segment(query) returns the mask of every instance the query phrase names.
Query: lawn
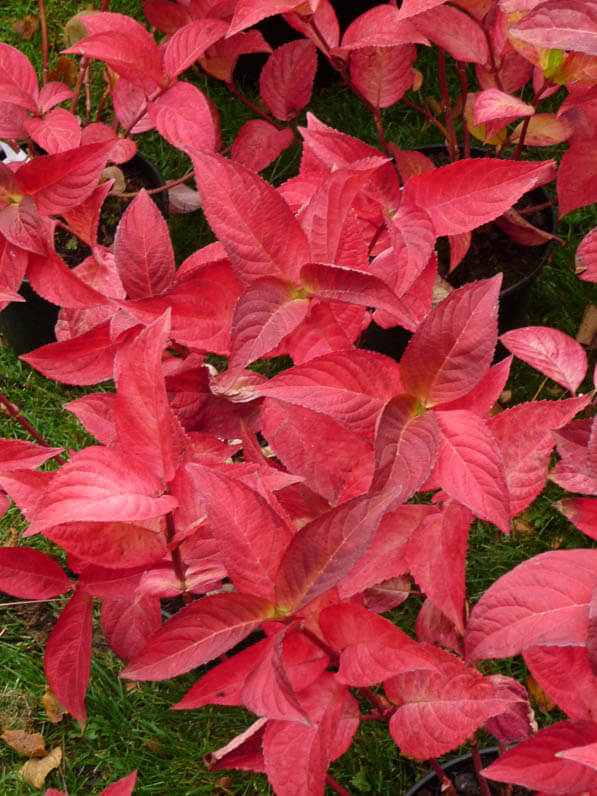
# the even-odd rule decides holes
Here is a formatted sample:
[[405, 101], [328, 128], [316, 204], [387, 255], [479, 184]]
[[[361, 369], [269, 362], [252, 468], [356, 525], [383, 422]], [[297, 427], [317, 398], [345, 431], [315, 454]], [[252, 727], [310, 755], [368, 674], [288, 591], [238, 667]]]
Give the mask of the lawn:
[[[72, 796], [92, 795], [137, 767], [140, 776], [134, 794], [164, 796], [273, 793], [264, 776], [247, 772], [209, 772], [202, 759], [249, 726], [255, 717], [243, 709], [212, 707], [184, 712], [169, 710], [207, 668], [160, 683], [137, 683], [118, 678], [124, 664], [108, 649], [97, 618], [93, 640], [94, 652], [87, 704], [89, 719], [84, 729], [68, 716], [58, 723], [49, 722], [41, 700], [44, 693], [43, 649], [61, 606], [60, 600], [26, 605], [7, 597], [1, 604], [0, 625], [0, 728], [42, 732], [47, 749], [62, 748], [64, 762], [49, 776], [45, 786], [66, 790]], [[594, 546], [551, 506], [563, 492], [551, 483], [505, 537], [490, 525], [477, 522], [471, 534], [467, 577], [469, 598], [474, 601], [504, 572], [542, 550]], [[597, 303], [597, 286], [580, 282], [574, 272], [574, 250], [585, 233], [597, 223], [597, 212], [592, 208], [571, 212], [558, 227], [566, 246], [557, 246], [533, 289], [529, 309], [529, 324], [553, 326], [575, 337], [587, 304]], [[3, 345], [0, 349], [0, 391], [15, 404], [51, 445], [77, 450], [92, 440], [73, 417], [62, 405], [87, 392], [112, 389], [109, 383], [87, 389], [65, 387], [38, 374]], [[330, 773], [355, 794], [401, 794], [427, 769], [401, 756], [384, 726], [363, 721], [350, 751], [331, 766]], [[356, 109], [352, 96], [342, 84], [336, 83], [318, 89], [309, 108], [323, 121], [376, 145], [376, 130], [365, 108]], [[231, 143], [242, 123], [253, 116], [247, 106], [228, 96], [220, 83], [198, 72], [191, 78], [212, 98], [222, 114], [223, 146]], [[27, 43], [13, 30], [13, 23], [38, 12], [36, 0], [5, 0], [0, 11], [0, 40], [20, 48], [39, 63], [39, 32]], [[437, 131], [422, 128], [411, 110], [406, 108], [386, 112], [387, 136], [401, 148], [439, 141]], [[199, 212], [169, 218], [178, 263], [210, 238], [211, 232]], [[516, 362], [508, 385], [513, 405], [536, 395], [553, 399], [563, 391], [523, 363]], [[140, 137], [140, 151], [157, 165], [166, 179], [173, 179], [189, 169], [189, 159], [152, 133]], [[0, 744], [0, 793], [23, 796], [39, 792], [18, 775], [25, 758]], [[53, 44], [49, 67], [55, 68], [64, 25], [72, 15], [89, 4], [46, 0], [50, 40]], [[27, 525], [14, 507], [0, 521], [0, 545], [12, 545]], [[265, 172], [270, 181], [281, 182], [297, 171], [299, 150], [291, 149]], [[26, 431], [5, 414], [0, 414], [0, 437], [28, 439]], [[395, 611], [396, 622], [412, 633], [412, 620], [421, 602], [411, 597], [408, 610]], [[141, 3], [113, 0], [109, 9], [143, 18]], [[536, 703], [539, 724], [557, 720], [558, 713]], [[501, 672], [520, 671], [521, 660], [505, 662]], [[60, 556], [62, 552], [41, 538], [39, 548]], [[257, 96], [250, 84], [243, 89], [253, 102]], [[594, 351], [590, 351], [590, 374], [595, 363]]]

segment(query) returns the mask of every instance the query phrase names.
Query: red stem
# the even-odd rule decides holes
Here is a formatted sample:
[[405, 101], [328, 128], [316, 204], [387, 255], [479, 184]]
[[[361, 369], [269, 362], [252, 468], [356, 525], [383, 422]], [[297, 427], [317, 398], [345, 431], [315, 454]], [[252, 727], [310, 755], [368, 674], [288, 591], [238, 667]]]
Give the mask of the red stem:
[[[185, 570], [179, 547], [178, 546], [171, 550], [171, 554], [174, 570], [176, 575], [182, 586], [185, 582]], [[169, 512], [166, 516], [166, 537], [167, 543], [169, 546], [175, 535], [175, 527], [173, 513]], [[192, 598], [189, 592], [184, 591], [182, 595], [184, 601], [186, 605], [191, 602]]]
[[463, 129], [463, 140], [464, 158], [470, 158], [471, 154], [470, 134], [465, 113], [466, 102], [468, 94], [468, 79], [466, 65], [459, 61], [457, 65], [460, 80], [462, 108], [461, 117]]
[[326, 776], [326, 784], [334, 791], [341, 796], [351, 796], [351, 793], [347, 790], [341, 785], [328, 773]]
[[441, 105], [448, 133], [446, 141], [447, 148], [451, 161], [455, 161], [459, 159], [459, 151], [457, 138], [452, 115], [451, 102], [448, 87], [446, 69], [446, 56], [444, 50], [438, 49], [438, 76], [440, 88], [441, 100]]
[[446, 794], [446, 796], [457, 796], [454, 784], [443, 770], [436, 759], [429, 759], [429, 763], [435, 772], [442, 785], [442, 794]]
[[288, 127], [293, 133], [295, 140], [299, 140], [296, 134], [289, 125], [281, 123], [263, 111], [256, 105], [249, 100], [240, 93], [232, 80], [226, 84], [229, 91], [238, 99], [250, 108], [255, 113], [268, 122], [280, 130], [285, 129]]
[[38, 0], [42, 38], [42, 57], [43, 61], [42, 72], [42, 84], [45, 85], [48, 79], [49, 58], [48, 34], [46, 13], [44, 0]]
[[482, 796], [491, 796], [487, 780], [482, 775], [480, 772], [483, 767], [478, 746], [476, 739], [471, 739], [470, 741], [472, 756], [477, 779]]
[[[40, 444], [45, 447], [52, 447], [32, 425], [21, 414], [19, 407], [10, 401], [0, 392], [0, 403], [5, 409], [7, 414], [14, 419]], [[61, 464], [65, 463], [66, 459], [58, 453], [52, 457]]]

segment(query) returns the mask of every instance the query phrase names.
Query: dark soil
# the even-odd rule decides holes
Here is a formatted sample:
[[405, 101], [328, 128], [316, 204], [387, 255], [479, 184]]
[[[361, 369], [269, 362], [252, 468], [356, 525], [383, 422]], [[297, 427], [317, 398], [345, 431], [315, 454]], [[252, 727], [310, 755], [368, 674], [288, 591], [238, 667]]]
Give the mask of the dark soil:
[[[468, 756], [466, 759], [455, 761], [444, 766], [445, 771], [450, 777], [456, 789], [457, 796], [482, 796], [476, 776], [472, 768], [472, 759]], [[432, 782], [421, 786], [420, 790], [415, 791], [411, 796], [445, 796], [445, 791], [442, 791], [442, 787], [435, 777]], [[504, 796], [507, 791], [508, 785], [487, 780], [491, 796]], [[516, 785], [511, 790], [512, 796], [532, 796], [538, 792]], [[495, 753], [482, 754], [482, 761], [484, 765], [488, 765], [495, 759]]]
[[[498, 273], [503, 273], [502, 291], [507, 289], [538, 269], [550, 243], [537, 246], [524, 246], [516, 242], [492, 222], [472, 230], [470, 248], [463, 260], [452, 273], [448, 275], [450, 251], [447, 238], [438, 239], [437, 246], [440, 275], [447, 279], [453, 286], [458, 287], [476, 280], [490, 277]], [[541, 229], [550, 230], [551, 222], [549, 210], [545, 209], [524, 215], [527, 221]], [[524, 195], [514, 207], [518, 210], [529, 208], [543, 203], [545, 198], [542, 192], [536, 190]]]
[[[103, 204], [98, 227], [97, 242], [101, 245], [108, 247], [112, 245], [118, 224], [124, 212], [133, 199], [122, 199], [115, 196], [108, 195]], [[164, 182], [159, 182], [145, 167], [145, 162], [136, 156], [132, 160], [118, 166], [124, 175], [126, 182], [124, 193], [137, 192], [143, 188], [152, 189], [160, 186]], [[91, 252], [90, 248], [63, 229], [57, 226], [55, 237], [55, 248], [70, 267], [78, 266]], [[168, 209], [168, 202], [167, 191], [152, 196], [163, 215], [167, 215]]]

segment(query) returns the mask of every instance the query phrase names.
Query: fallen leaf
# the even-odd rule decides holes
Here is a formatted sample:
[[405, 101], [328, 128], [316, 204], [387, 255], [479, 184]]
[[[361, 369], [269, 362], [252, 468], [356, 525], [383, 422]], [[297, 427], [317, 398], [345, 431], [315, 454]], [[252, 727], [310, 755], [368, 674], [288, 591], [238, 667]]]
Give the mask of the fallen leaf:
[[576, 340], [583, 345], [591, 346], [597, 333], [597, 306], [592, 304], [588, 304], [585, 309], [576, 337]]
[[532, 676], [529, 675], [526, 679], [527, 689], [537, 705], [538, 708], [547, 712], [551, 712], [556, 707], [554, 703], [537, 683]]
[[105, 180], [113, 179], [114, 181], [109, 193], [120, 193], [125, 192], [127, 183], [125, 176], [122, 170], [116, 166], [110, 166], [105, 168], [102, 174], [102, 178]]
[[182, 214], [193, 212], [201, 207], [201, 203], [199, 193], [185, 184], [180, 184], [172, 187], [168, 190], [169, 200], [169, 208], [171, 212]]
[[44, 707], [47, 717], [50, 722], [55, 724], [60, 722], [63, 718], [66, 710], [47, 685], [45, 692], [42, 698], [42, 703]]
[[512, 390], [506, 389], [501, 394], [499, 398], [499, 403], [503, 405], [506, 404], [510, 403], [512, 399]]
[[59, 56], [56, 69], [50, 70], [48, 74], [48, 79], [62, 82], [71, 88], [74, 87], [78, 73], [77, 65], [75, 61], [67, 56]]
[[19, 774], [34, 787], [41, 789], [43, 786], [46, 778], [51, 771], [59, 766], [62, 760], [62, 751], [61, 747], [56, 747], [47, 755], [40, 759], [27, 761], [19, 770]]
[[524, 536], [534, 534], [536, 533], [536, 529], [524, 514], [524, 513], [514, 518], [511, 522], [511, 530], [514, 536]]
[[9, 746], [20, 754], [30, 757], [43, 757], [46, 753], [45, 742], [43, 736], [39, 733], [29, 733], [23, 730], [5, 730], [0, 737]]
[[13, 23], [13, 29], [21, 38], [27, 41], [31, 40], [33, 36], [39, 28], [40, 24], [39, 18], [33, 14], [29, 14], [24, 18]]

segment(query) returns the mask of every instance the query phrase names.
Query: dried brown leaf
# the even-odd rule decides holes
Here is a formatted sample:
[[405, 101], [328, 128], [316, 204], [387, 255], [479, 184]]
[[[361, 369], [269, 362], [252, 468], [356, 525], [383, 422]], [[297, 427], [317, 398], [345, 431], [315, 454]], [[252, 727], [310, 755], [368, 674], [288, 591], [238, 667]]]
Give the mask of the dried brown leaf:
[[537, 705], [538, 708], [544, 711], [548, 712], [552, 711], [556, 707], [554, 703], [537, 683], [532, 676], [529, 675], [526, 679], [527, 688], [531, 696]]
[[63, 720], [64, 715], [67, 711], [47, 685], [45, 692], [42, 698], [42, 702], [48, 719], [51, 723], [58, 723]]
[[62, 751], [61, 747], [56, 747], [47, 755], [40, 759], [27, 761], [19, 770], [19, 774], [34, 787], [40, 789], [43, 787], [46, 778], [51, 771], [59, 766], [62, 760]]
[[511, 529], [514, 536], [525, 536], [535, 534], [536, 530], [533, 524], [529, 520], [527, 516], [524, 513], [514, 518], [511, 522]]
[[583, 345], [592, 346], [594, 340], [597, 333], [597, 306], [590, 304], [586, 306], [576, 337], [576, 340]]
[[29, 14], [24, 18], [13, 23], [13, 29], [21, 38], [27, 41], [31, 40], [34, 34], [36, 33], [40, 26], [39, 18], [33, 14]]
[[48, 76], [50, 80], [63, 82], [64, 83], [71, 88], [75, 85], [78, 73], [78, 68], [76, 62], [71, 58], [67, 56], [59, 56], [56, 69], [49, 71]]
[[5, 730], [0, 737], [9, 746], [20, 754], [30, 757], [43, 757], [46, 753], [45, 742], [43, 736], [39, 733], [29, 733], [23, 730]]

